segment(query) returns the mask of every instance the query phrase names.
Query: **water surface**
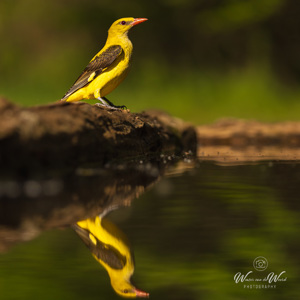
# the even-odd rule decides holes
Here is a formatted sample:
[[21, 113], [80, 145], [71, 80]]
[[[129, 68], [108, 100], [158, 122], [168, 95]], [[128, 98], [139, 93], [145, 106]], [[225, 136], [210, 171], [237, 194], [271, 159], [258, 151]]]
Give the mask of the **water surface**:
[[[300, 162], [267, 161], [253, 164], [223, 165], [207, 162], [187, 160], [165, 167], [171, 158], [165, 157], [155, 165], [141, 161], [127, 170], [125, 166], [112, 169], [108, 168], [95, 171], [86, 169], [77, 171], [75, 175], [60, 179], [33, 180], [20, 183], [6, 180], [1, 180], [0, 275], [0, 299], [121, 299], [112, 288], [106, 271], [92, 256], [70, 225], [82, 218], [101, 213], [104, 207], [119, 207], [105, 216], [122, 230], [130, 242], [135, 258], [134, 284], [150, 293], [150, 299], [299, 299], [300, 243], [299, 215], [300, 207]], [[267, 260], [268, 266], [263, 272], [254, 269], [253, 260], [261, 256]], [[248, 281], [236, 282], [233, 277], [237, 274], [245, 275], [249, 272]], [[271, 273], [282, 274], [276, 282], [263, 280]], [[11, 190], [18, 190], [14, 195]]]

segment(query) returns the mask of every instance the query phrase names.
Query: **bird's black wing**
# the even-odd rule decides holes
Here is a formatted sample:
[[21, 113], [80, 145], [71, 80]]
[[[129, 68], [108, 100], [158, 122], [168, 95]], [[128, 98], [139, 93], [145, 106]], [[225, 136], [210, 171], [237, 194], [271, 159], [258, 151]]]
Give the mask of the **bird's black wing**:
[[82, 228], [76, 224], [72, 226], [75, 231], [83, 241], [85, 244], [89, 249], [93, 255], [114, 269], [123, 269], [123, 268], [126, 263], [126, 258], [119, 253], [119, 251], [110, 245], [105, 244], [100, 241], [93, 235], [97, 242], [96, 246], [92, 241], [91, 242], [90, 235], [91, 233], [87, 230]]
[[122, 52], [123, 51], [121, 46], [117, 45], [113, 45], [108, 48], [98, 56], [97, 56], [89, 63], [75, 82], [62, 99], [63, 101], [67, 98], [72, 94], [89, 83], [90, 82], [100, 74], [101, 74], [103, 70], [112, 64]]

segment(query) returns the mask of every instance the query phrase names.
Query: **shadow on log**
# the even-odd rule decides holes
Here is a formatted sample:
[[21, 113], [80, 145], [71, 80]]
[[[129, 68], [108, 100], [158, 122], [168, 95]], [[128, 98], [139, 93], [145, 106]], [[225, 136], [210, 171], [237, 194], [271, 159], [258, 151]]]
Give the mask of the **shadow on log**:
[[75, 167], [88, 163], [104, 164], [112, 160], [126, 159], [139, 156], [149, 156], [159, 153], [181, 154], [185, 151], [196, 153], [196, 133], [194, 128], [180, 120], [158, 111], [150, 111], [146, 113], [135, 114], [128, 111], [114, 110], [108, 108], [90, 105], [86, 103], [74, 103], [58, 102], [53, 104], [26, 108], [22, 108], [0, 98], [0, 162], [2, 170], [12, 171], [23, 174], [36, 169]]

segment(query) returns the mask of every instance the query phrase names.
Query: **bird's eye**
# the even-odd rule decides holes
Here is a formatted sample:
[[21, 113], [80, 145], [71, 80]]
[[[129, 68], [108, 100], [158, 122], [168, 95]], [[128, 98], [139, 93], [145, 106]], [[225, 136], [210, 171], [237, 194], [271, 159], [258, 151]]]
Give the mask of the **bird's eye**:
[[125, 25], [126, 23], [126, 21], [121, 21], [120, 23], [121, 25]]
[[123, 289], [123, 293], [126, 294], [129, 292], [126, 288], [124, 291]]

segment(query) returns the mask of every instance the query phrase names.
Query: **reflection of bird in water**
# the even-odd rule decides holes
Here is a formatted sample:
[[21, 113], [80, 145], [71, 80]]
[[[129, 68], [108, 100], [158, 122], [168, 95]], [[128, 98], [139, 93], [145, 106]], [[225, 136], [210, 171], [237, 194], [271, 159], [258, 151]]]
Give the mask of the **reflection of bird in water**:
[[107, 271], [109, 275], [113, 289], [120, 295], [124, 297], [149, 297], [149, 294], [134, 287], [130, 280], [131, 277], [134, 271], [134, 266], [133, 255], [130, 250], [129, 243], [125, 235], [112, 223], [108, 220], [104, 219], [100, 216], [97, 217], [78, 222], [75, 226], [72, 226], [90, 250], [97, 261], [102, 264]]

